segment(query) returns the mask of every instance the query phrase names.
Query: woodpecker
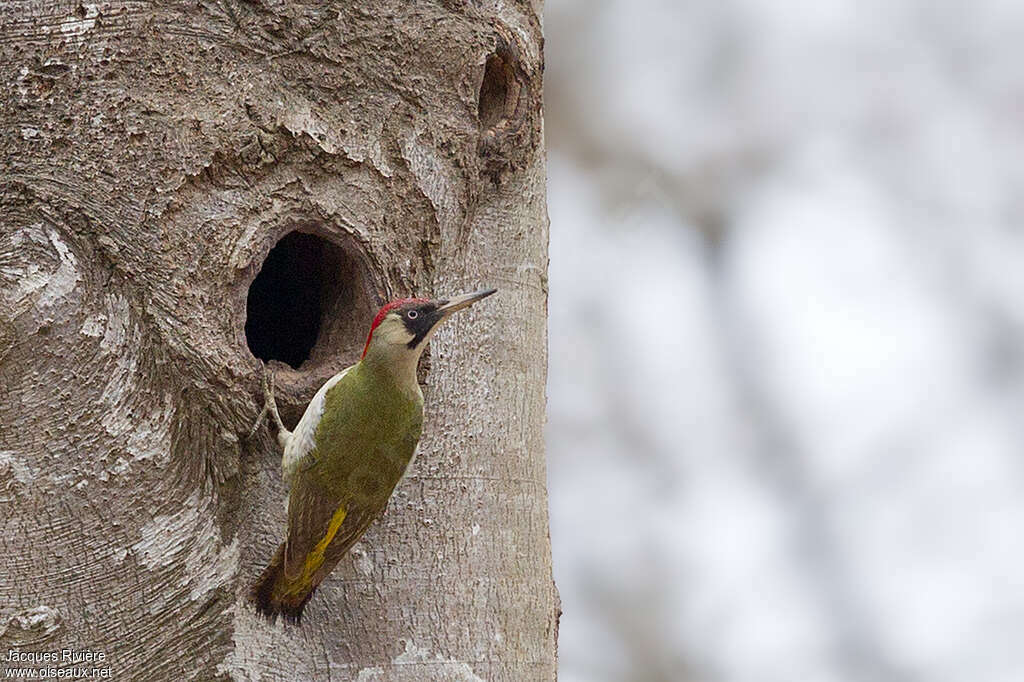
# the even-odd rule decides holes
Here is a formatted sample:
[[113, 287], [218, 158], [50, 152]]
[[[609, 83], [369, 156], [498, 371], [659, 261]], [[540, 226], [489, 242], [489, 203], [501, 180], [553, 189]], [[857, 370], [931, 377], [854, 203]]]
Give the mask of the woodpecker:
[[265, 405], [250, 434], [257, 429], [268, 413], [278, 430], [277, 440], [283, 449], [282, 476], [289, 489], [287, 535], [249, 594], [258, 612], [274, 621], [279, 614], [288, 622], [299, 623], [304, 608], [316, 588], [386, 506], [388, 500], [410, 464], [420, 438], [423, 419], [423, 397], [416, 376], [417, 363], [432, 334], [449, 316], [496, 292], [493, 288], [442, 300], [411, 298], [392, 301], [380, 309], [372, 323], [360, 361], [330, 378], [315, 394], [293, 432], [286, 429], [281, 421], [265, 366], [263, 382]]

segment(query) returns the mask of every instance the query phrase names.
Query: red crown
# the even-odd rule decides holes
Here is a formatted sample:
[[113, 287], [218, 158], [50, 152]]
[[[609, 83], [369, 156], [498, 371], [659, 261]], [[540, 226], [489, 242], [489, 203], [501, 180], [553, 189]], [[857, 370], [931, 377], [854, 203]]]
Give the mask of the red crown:
[[362, 356], [364, 358], [367, 351], [374, 331], [388, 314], [397, 307], [410, 303], [426, 303], [429, 299], [417, 298], [405, 298], [392, 301], [380, 308], [373, 321], [367, 339]]

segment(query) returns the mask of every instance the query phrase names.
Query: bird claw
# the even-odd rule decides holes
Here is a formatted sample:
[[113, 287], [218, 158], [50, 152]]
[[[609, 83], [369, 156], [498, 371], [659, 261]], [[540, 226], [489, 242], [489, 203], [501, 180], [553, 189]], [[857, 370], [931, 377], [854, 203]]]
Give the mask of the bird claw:
[[268, 411], [265, 404], [263, 408], [250, 429], [244, 438], [247, 441], [251, 439], [254, 435], [261, 425]]
[[281, 434], [289, 434], [282, 421], [276, 404], [275, 391], [274, 374], [266, 370], [266, 366], [264, 363], [264, 388], [265, 404], [269, 415], [274, 424], [277, 429], [279, 438]]
[[261, 382], [264, 398], [264, 403], [260, 413], [245, 438], [247, 440], [251, 439], [261, 425], [265, 417], [269, 414], [273, 418], [277, 425], [280, 425], [280, 418], [278, 414], [274, 394], [274, 384], [273, 375], [268, 370], [266, 363], [262, 362], [262, 373]]
[[272, 405], [276, 405], [274, 393], [274, 376], [268, 371], [265, 363], [263, 363], [262, 387], [265, 401], [264, 405], [269, 410]]

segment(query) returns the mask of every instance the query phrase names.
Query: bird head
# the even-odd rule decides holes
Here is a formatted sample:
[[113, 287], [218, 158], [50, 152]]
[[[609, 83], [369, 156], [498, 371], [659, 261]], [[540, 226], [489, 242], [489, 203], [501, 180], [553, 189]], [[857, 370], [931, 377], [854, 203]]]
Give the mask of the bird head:
[[380, 309], [373, 321], [363, 353], [364, 359], [369, 353], [384, 357], [404, 357], [418, 359], [428, 340], [441, 323], [453, 314], [496, 292], [496, 289], [487, 289], [446, 299], [407, 298], [390, 302]]

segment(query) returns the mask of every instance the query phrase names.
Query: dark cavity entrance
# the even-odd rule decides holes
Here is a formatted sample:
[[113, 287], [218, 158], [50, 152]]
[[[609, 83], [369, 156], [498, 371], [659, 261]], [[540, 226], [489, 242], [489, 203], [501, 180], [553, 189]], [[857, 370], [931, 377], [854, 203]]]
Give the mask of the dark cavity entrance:
[[279, 241], [267, 256], [259, 273], [249, 288], [245, 331], [248, 345], [253, 355], [265, 361], [276, 359], [297, 368], [307, 359], [319, 336], [322, 317], [321, 300], [325, 292], [325, 253], [331, 245], [315, 235], [292, 232]]
[[304, 371], [317, 371], [324, 365], [334, 368], [343, 363], [354, 361], [363, 347], [369, 325], [378, 304], [377, 286], [361, 248], [356, 239], [343, 239], [341, 244], [299, 229], [285, 235], [270, 251], [248, 291], [245, 332], [248, 348], [254, 356], [265, 361], [277, 360]]
[[269, 253], [248, 291], [245, 333], [248, 346], [254, 356], [263, 360], [279, 360], [294, 368], [317, 363], [335, 354], [361, 345], [362, 328], [372, 316], [373, 301], [367, 273], [344, 248], [313, 234], [295, 231], [282, 238]]

